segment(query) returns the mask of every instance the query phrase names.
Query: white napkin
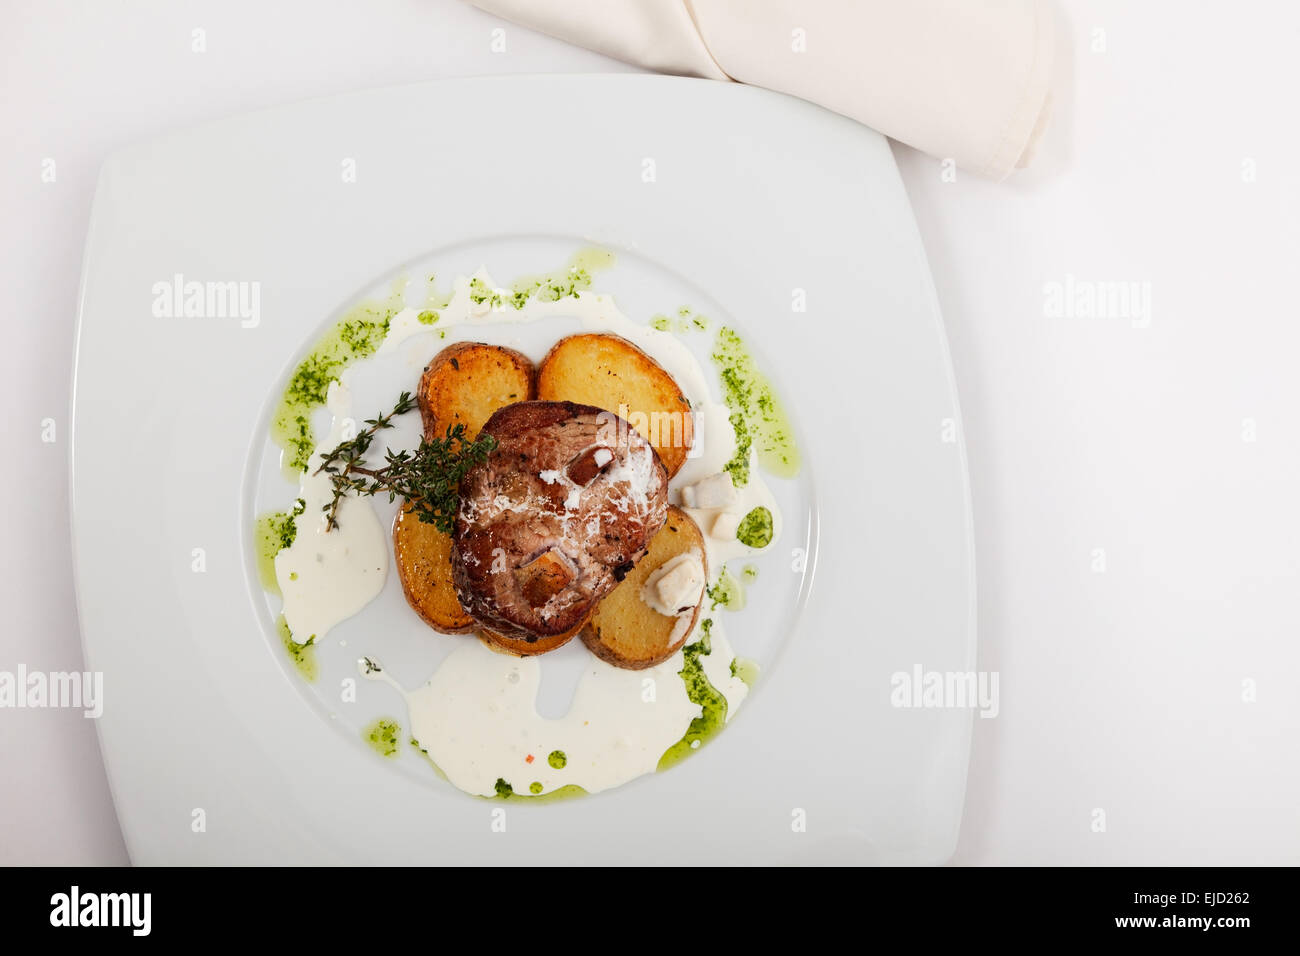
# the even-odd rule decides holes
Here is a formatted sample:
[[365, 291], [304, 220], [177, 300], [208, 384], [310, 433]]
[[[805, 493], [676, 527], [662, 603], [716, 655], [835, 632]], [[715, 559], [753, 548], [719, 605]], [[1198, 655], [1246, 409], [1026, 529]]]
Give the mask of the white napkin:
[[742, 82], [796, 95], [859, 121], [905, 143], [971, 171], [1000, 180], [1027, 162], [1049, 114], [1055, 31], [1047, 0], [470, 0], [483, 9], [551, 35], [660, 72]]

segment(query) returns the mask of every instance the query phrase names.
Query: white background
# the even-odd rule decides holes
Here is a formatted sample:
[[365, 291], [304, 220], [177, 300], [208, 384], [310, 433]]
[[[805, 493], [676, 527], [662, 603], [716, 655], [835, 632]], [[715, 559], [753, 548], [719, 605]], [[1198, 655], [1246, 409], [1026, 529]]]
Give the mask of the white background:
[[[895, 146], [936, 277], [962, 400], [976, 523], [981, 667], [1001, 673], [1001, 714], [976, 723], [964, 825], [955, 863], [1300, 863], [1300, 381], [1293, 370], [1300, 355], [1300, 146], [1294, 98], [1300, 86], [1300, 7], [1279, 2], [1062, 1], [1064, 80], [1055, 121], [1034, 168], [998, 185], [961, 174], [946, 183], [938, 160]], [[2, 499], [0, 669], [79, 670], [81, 653], [69, 564], [66, 433], [80, 258], [98, 165], [108, 152], [179, 125], [330, 93], [452, 75], [629, 70], [626, 66], [505, 23], [507, 52], [491, 53], [491, 30], [504, 24], [456, 0], [186, 0], [1, 0], [0, 5], [0, 251], [6, 296], [0, 376], [9, 491]], [[74, 711], [0, 710], [0, 863], [126, 863], [92, 723]], [[1150, 282], [1151, 323], [1048, 316], [1043, 285], [1067, 280]], [[192, 29], [206, 29], [207, 52], [191, 52]], [[57, 442], [40, 440], [45, 418], [56, 420]], [[40, 181], [45, 159], [56, 160], [56, 182]]]

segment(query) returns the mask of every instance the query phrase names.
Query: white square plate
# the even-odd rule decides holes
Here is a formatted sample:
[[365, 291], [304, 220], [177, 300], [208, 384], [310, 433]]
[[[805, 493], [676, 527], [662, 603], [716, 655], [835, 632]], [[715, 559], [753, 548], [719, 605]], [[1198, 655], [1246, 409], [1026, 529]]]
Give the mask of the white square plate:
[[[88, 667], [106, 674], [101, 739], [119, 817], [135, 863], [477, 863], [942, 862], [953, 852], [960, 820], [970, 733], [970, 711], [891, 707], [891, 674], [974, 670], [974, 574], [969, 502], [956, 396], [931, 281], [905, 194], [883, 137], [801, 101], [745, 87], [673, 78], [622, 75], [488, 78], [433, 83], [320, 100], [207, 125], [117, 153], [102, 169], [85, 256], [74, 403], [73, 514], [78, 592]], [[557, 257], [593, 243], [617, 251], [620, 264], [596, 284], [635, 319], [687, 303], [737, 326], [773, 377], [798, 430], [805, 471], [787, 490], [785, 555], [762, 572], [776, 597], [738, 614], [727, 630], [742, 655], [750, 633], [764, 675], [728, 730], [682, 765], [603, 794], [545, 806], [509, 803], [506, 832], [492, 826], [500, 805], [468, 797], [433, 777], [412, 753], [387, 765], [358, 740], [359, 714], [394, 706], [371, 696], [330, 706], [339, 670], [306, 692], [269, 631], [267, 603], [251, 571], [250, 526], [262, 464], [267, 406], [304, 348], [350, 301], [402, 270], [450, 261], [461, 272], [480, 263], [499, 276], [555, 268]], [[155, 318], [153, 287], [175, 277], [260, 284], [260, 320]], [[352, 626], [336, 666], [386, 638], [374, 622]], [[782, 581], [782, 562], [804, 569]]]

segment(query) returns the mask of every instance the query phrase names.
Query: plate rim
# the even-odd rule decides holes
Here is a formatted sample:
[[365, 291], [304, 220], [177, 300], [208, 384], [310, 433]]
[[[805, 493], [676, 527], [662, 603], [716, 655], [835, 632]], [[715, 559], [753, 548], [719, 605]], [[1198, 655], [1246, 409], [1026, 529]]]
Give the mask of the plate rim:
[[[92, 256], [103, 227], [105, 185], [114, 170], [131, 159], [132, 154], [200, 133], [209, 134], [257, 115], [291, 113], [311, 104], [322, 105], [413, 90], [434, 90], [460, 86], [505, 82], [511, 85], [533, 81], [577, 80], [584, 83], [652, 83], [658, 85], [729, 85], [701, 79], [632, 73], [538, 73], [444, 78], [323, 95], [186, 125], [112, 151], [100, 166], [82, 258], [70, 390], [68, 456], [70, 534], [73, 558], [72, 566], [79, 635], [86, 662], [97, 656], [87, 640], [82, 560], [79, 533], [77, 481], [78, 392], [83, 376], [84, 345]], [[948, 340], [931, 271], [917, 223], [908, 203], [907, 216], [928, 290], [926, 309], [938, 338], [955, 427], [962, 506], [966, 577], [964, 652], [973, 666], [978, 656], [977, 568], [969, 466], [959, 393]], [[103, 736], [102, 724], [97, 721], [96, 730], [115, 810], [121, 821], [120, 788]], [[960, 771], [963, 794], [958, 811], [958, 826], [965, 809], [965, 784], [969, 770], [972, 714], [965, 719], [966, 732]], [[805, 605], [816, 601], [817, 571], [815, 554], [802, 599]], [[738, 85], [729, 87], [738, 95], [797, 99]], [[892, 154], [888, 162], [897, 189], [907, 197]], [[137, 856], [132, 837], [123, 826], [123, 834], [133, 860]], [[943, 856], [949, 858], [956, 849], [956, 833]], [[804, 108], [830, 113], [802, 100]], [[459, 237], [447, 246], [471, 239]], [[819, 507], [813, 511], [820, 525]], [[820, 485], [813, 485], [820, 499]]]

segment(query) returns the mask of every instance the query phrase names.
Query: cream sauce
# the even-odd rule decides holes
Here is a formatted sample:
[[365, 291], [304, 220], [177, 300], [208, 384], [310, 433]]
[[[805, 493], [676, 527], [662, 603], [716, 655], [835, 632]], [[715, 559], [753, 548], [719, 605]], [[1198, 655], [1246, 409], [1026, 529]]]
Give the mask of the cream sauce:
[[283, 615], [293, 640], [300, 644], [320, 642], [335, 625], [361, 610], [383, 590], [388, 566], [388, 539], [372, 506], [354, 495], [343, 498], [337, 513], [338, 528], [328, 530], [324, 509], [332, 500], [332, 487], [328, 474], [315, 474], [324, 454], [344, 440], [343, 430], [351, 415], [351, 399], [346, 385], [336, 381], [330, 385], [326, 405], [332, 417], [330, 432], [312, 454], [307, 468], [300, 477], [298, 497], [306, 503], [302, 514], [296, 518], [297, 531], [292, 545], [275, 555], [275, 575], [283, 596]]
[[[543, 794], [571, 784], [593, 794], [654, 771], [664, 753], [681, 739], [692, 719], [700, 717], [702, 708], [689, 700], [678, 672], [684, 667], [682, 651], [656, 667], [640, 670], [615, 668], [592, 655], [580, 679], [569, 712], [557, 720], [540, 716], [536, 707], [543, 657], [518, 658], [496, 653], [471, 638], [447, 657], [425, 685], [408, 692], [385, 674], [359, 661], [361, 675], [388, 682], [402, 693], [407, 703], [412, 735], [453, 785], [472, 794], [491, 797], [502, 779], [517, 793], [527, 793], [532, 783], [540, 783]], [[705, 669], [711, 683], [727, 697], [729, 715], [745, 696], [746, 684], [730, 674], [731, 649], [715, 626]], [[546, 757], [557, 749], [568, 757], [561, 768], [551, 766]]]

